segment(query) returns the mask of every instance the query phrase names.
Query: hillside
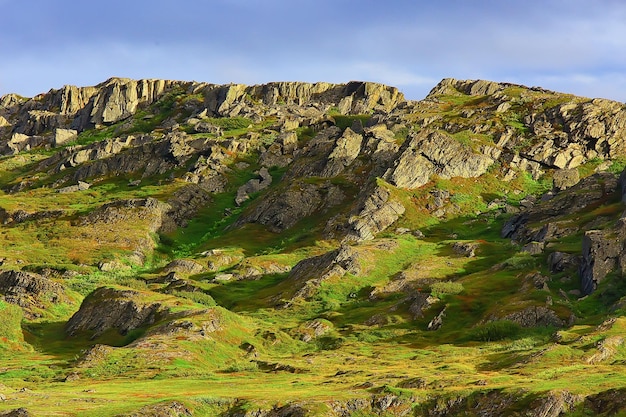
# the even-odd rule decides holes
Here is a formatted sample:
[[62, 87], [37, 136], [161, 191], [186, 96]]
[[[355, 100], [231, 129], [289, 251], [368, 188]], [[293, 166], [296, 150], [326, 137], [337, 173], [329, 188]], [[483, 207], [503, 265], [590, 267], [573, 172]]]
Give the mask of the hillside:
[[456, 416], [544, 416], [625, 415], [626, 249], [626, 105], [493, 81], [443, 79], [423, 101], [409, 101], [394, 87], [361, 81], [344, 84], [283, 82], [254, 86], [113, 78], [94, 87], [66, 87], [30, 98], [7, 94], [0, 103], [0, 415], [31, 416]]

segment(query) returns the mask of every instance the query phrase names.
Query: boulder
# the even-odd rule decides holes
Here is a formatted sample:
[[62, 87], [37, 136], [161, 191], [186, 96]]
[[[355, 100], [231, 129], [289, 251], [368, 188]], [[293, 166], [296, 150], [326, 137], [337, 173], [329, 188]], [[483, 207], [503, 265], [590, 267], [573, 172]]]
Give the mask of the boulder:
[[288, 276], [287, 280], [293, 283], [293, 287], [296, 291], [292, 298], [309, 298], [314, 294], [321, 283], [327, 279], [341, 277], [348, 273], [355, 275], [361, 274], [361, 268], [360, 257], [357, 251], [353, 248], [347, 245], [342, 245], [340, 248], [315, 257], [304, 259], [294, 266]]
[[56, 147], [60, 146], [66, 143], [76, 139], [78, 135], [78, 131], [71, 129], [67, 129], [57, 128], [54, 132], [52, 143], [53, 146]]
[[542, 306], [531, 306], [522, 310], [506, 315], [500, 319], [507, 320], [517, 323], [523, 327], [531, 327], [546, 326], [563, 327], [566, 323], [558, 317], [554, 311]]
[[176, 259], [168, 264], [164, 267], [162, 272], [168, 274], [173, 272], [175, 273], [186, 274], [191, 275], [201, 273], [204, 269], [203, 265], [193, 260], [187, 259]]
[[0, 274], [0, 293], [4, 298], [5, 301], [15, 304], [23, 308], [25, 315], [29, 318], [34, 318], [37, 314], [35, 310], [45, 308], [47, 303], [56, 303], [67, 301], [63, 286], [53, 281], [38, 274], [21, 271], [2, 271]]
[[250, 194], [257, 193], [267, 188], [271, 185], [272, 181], [272, 177], [269, 173], [266, 167], [259, 169], [258, 176], [259, 174], [260, 179], [252, 179], [238, 189], [235, 199], [235, 204], [239, 206], [249, 199]]
[[580, 181], [579, 173], [577, 169], [562, 169], [554, 172], [553, 177], [553, 181], [555, 191], [560, 191], [575, 185]]
[[118, 290], [113, 288], [103, 287], [97, 289], [84, 299], [79, 310], [70, 318], [65, 327], [65, 331], [68, 336], [74, 336], [83, 332], [89, 335], [91, 340], [96, 339], [109, 330], [115, 330], [122, 336], [135, 329], [153, 324], [168, 313], [159, 303], [143, 302], [138, 291], [126, 290]]

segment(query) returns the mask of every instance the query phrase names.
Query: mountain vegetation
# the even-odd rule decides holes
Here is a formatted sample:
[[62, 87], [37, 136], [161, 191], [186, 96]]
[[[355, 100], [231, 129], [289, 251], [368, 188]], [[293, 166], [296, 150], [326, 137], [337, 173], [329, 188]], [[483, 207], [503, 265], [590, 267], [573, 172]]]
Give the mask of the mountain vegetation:
[[5, 95], [0, 105], [0, 416], [234, 416], [247, 417], [354, 416], [548, 416], [626, 415], [626, 280], [626, 173], [626, 105], [492, 81], [443, 79], [423, 101], [409, 101], [396, 88], [364, 81], [344, 84], [284, 82], [253, 86], [113, 78], [93, 87], [66, 86], [32, 98]]

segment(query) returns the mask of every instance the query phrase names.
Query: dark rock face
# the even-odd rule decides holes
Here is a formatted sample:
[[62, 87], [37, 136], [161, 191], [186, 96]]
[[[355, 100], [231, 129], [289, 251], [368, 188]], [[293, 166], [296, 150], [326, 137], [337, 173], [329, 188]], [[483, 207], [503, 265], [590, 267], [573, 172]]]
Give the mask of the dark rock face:
[[294, 266], [287, 279], [293, 282], [296, 289], [296, 292], [292, 298], [308, 298], [312, 296], [323, 281], [332, 277], [341, 277], [348, 273], [358, 275], [361, 271], [361, 267], [358, 252], [348, 245], [342, 245], [340, 248], [321, 255], [303, 260]]
[[292, 186], [285, 190], [275, 192], [269, 195], [257, 206], [250, 212], [242, 217], [237, 221], [236, 226], [240, 226], [246, 223], [258, 223], [267, 226], [269, 230], [278, 233], [283, 231], [293, 226], [300, 220], [311, 215], [322, 207], [323, 203], [323, 196], [317, 185], [304, 183]]
[[620, 388], [622, 389], [613, 389], [601, 392], [597, 394], [589, 396], [585, 399], [584, 405], [586, 410], [590, 410], [595, 415], [615, 415], [626, 410], [626, 389]]
[[504, 316], [503, 319], [513, 321], [523, 327], [531, 327], [546, 326], [563, 327], [565, 323], [562, 319], [559, 318], [553, 310], [540, 306], [532, 306], [520, 311]]
[[25, 408], [19, 408], [13, 410], [7, 411], [0, 413], [0, 416], [7, 417], [29, 417], [33, 415]]
[[33, 309], [45, 307], [43, 301], [54, 302], [58, 302], [62, 301], [66, 298], [65, 293], [61, 285], [40, 275], [32, 273], [20, 271], [4, 271], [0, 273], [0, 294], [4, 296], [5, 301], [15, 304], [23, 308], [28, 317], [33, 317]]
[[583, 238], [582, 252], [583, 254], [580, 268], [581, 284], [581, 290], [583, 294], [590, 294], [597, 286], [600, 281], [607, 276], [608, 273], [616, 269], [623, 253], [623, 240], [618, 236], [613, 236], [605, 231], [593, 230], [586, 232]]
[[527, 243], [533, 241], [543, 242], [552, 238], [563, 236], [575, 232], [571, 227], [565, 228], [559, 225], [560, 217], [584, 211], [612, 199], [617, 186], [617, 178], [612, 173], [598, 173], [584, 179], [575, 185], [557, 194], [549, 200], [538, 202], [507, 221], [501, 230], [501, 236], [510, 238], [520, 243]]
[[125, 291], [102, 287], [90, 294], [83, 302], [80, 308], [69, 320], [65, 329], [68, 336], [73, 336], [81, 332], [86, 332], [90, 334], [92, 339], [96, 339], [108, 330], [113, 329], [117, 330], [119, 334], [124, 335], [132, 330], [155, 323], [158, 319], [166, 314], [158, 303], [144, 303], [139, 300], [137, 291]]

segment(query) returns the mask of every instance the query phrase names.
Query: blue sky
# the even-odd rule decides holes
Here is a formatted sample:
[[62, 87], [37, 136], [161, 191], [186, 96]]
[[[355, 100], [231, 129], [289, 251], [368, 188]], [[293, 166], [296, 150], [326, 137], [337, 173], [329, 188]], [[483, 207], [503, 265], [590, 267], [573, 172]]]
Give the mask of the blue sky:
[[0, 95], [13, 92], [29, 97], [67, 84], [94, 85], [112, 76], [135, 78], [159, 78], [226, 83], [258, 84], [275, 80], [346, 82], [352, 80], [376, 81], [399, 87], [410, 99], [422, 99], [441, 78], [484, 79], [517, 83], [581, 95], [626, 101], [626, 2], [622, 0], [390, 0], [386, 1], [326, 0], [205, 0], [153, 1], [113, 0], [95, 2], [72, 0], [0, 0]]

